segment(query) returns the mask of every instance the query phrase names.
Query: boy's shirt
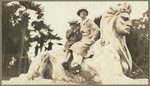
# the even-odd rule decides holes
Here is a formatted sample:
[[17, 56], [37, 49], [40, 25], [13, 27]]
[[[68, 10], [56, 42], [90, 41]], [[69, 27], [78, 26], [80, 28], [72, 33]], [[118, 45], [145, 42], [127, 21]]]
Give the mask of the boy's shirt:
[[71, 45], [78, 41], [80, 41], [82, 39], [82, 35], [81, 35], [80, 31], [78, 31], [74, 32], [73, 29], [69, 29], [68, 31], [67, 29], [66, 35], [67, 43], [66, 41], [65, 48], [68, 49], [69, 49]]

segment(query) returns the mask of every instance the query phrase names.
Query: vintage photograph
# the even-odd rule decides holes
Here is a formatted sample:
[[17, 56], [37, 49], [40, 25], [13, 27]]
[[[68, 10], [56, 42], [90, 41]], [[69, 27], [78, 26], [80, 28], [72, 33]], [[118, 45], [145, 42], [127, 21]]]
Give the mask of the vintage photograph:
[[2, 58], [2, 85], [113, 85], [148, 85], [149, 71], [149, 36], [148, 1], [2, 1]]

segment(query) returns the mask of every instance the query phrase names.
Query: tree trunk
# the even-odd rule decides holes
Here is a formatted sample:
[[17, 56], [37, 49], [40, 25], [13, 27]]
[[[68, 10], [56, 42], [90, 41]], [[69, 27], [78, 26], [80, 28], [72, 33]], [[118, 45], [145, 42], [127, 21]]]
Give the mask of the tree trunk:
[[24, 39], [26, 31], [26, 27], [25, 25], [22, 29], [21, 27], [20, 33], [21, 31], [21, 39], [20, 48], [18, 54], [19, 52], [19, 58], [17, 59], [19, 60], [18, 63], [19, 61], [18, 65], [19, 63], [18, 68], [18, 73], [20, 76], [21, 72], [21, 67], [22, 63], [20, 62], [22, 62], [22, 58], [24, 49], [24, 42], [25, 40]]

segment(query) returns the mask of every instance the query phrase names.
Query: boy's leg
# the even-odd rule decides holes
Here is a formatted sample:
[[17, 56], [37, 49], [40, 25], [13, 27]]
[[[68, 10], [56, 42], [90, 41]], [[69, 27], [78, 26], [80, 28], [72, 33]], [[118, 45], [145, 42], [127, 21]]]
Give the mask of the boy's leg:
[[71, 56], [71, 51], [69, 50], [66, 51], [67, 54], [66, 55], [65, 62], [67, 63]]
[[69, 70], [68, 60], [69, 60], [71, 56], [71, 52], [68, 50], [66, 50], [66, 56], [65, 60], [62, 64], [62, 66], [63, 66], [65, 70]]

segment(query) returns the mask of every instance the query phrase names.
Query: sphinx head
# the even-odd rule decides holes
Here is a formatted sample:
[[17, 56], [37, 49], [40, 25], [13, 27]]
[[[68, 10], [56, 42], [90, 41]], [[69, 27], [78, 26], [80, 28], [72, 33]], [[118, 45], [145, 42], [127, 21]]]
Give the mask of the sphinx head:
[[103, 39], [105, 44], [109, 44], [112, 40], [113, 42], [114, 37], [117, 37], [114, 35], [121, 36], [125, 36], [130, 34], [131, 24], [132, 26], [130, 16], [131, 10], [131, 6], [129, 4], [125, 3], [123, 4], [119, 4], [115, 6], [111, 6], [107, 11], [102, 14], [102, 18], [100, 23], [101, 35], [101, 39]]
[[132, 25], [129, 13], [122, 13], [118, 15], [118, 16], [115, 20], [113, 26], [115, 32], [119, 35], [125, 36], [130, 34], [130, 30]]

